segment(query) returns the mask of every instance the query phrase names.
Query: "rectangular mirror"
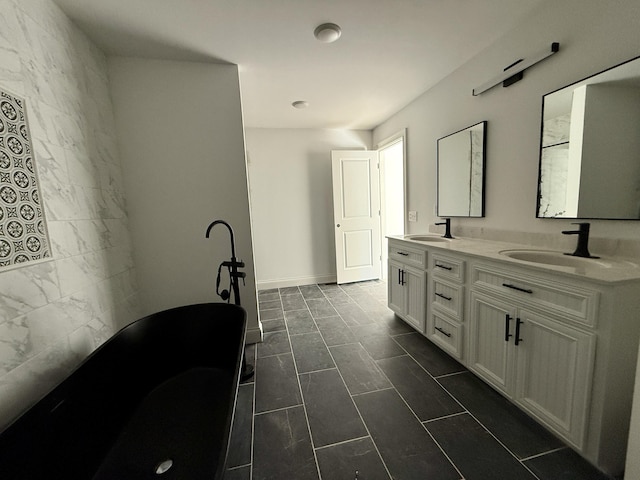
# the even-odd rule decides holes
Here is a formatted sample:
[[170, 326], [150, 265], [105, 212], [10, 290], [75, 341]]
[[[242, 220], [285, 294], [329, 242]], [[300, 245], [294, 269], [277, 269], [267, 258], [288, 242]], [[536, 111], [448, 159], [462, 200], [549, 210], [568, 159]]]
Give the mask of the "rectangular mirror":
[[442, 217], [484, 217], [484, 178], [486, 155], [486, 120], [444, 137], [437, 140], [437, 216]]
[[639, 57], [543, 96], [540, 159], [539, 168], [537, 218], [603, 219], [640, 220], [640, 61]]

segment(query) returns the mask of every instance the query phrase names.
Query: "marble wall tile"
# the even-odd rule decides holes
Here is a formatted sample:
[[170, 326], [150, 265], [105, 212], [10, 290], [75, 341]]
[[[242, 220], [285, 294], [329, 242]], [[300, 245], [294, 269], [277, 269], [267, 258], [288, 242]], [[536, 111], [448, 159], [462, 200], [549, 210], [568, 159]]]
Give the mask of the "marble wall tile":
[[105, 55], [62, 12], [51, 0], [0, 0], [0, 87], [25, 97], [38, 173], [52, 247], [52, 260], [0, 273], [0, 425], [5, 424], [15, 415], [60, 380], [83, 358], [123, 326], [140, 317], [141, 311], [129, 232], [123, 179], [120, 164]]

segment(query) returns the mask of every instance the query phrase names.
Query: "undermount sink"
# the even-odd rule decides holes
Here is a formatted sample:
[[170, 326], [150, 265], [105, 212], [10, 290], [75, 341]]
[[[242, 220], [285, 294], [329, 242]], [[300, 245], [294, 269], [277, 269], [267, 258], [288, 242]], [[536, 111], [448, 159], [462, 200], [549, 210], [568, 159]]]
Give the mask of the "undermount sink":
[[596, 258], [589, 258], [567, 255], [562, 252], [539, 250], [528, 250], [516, 249], [514, 250], [504, 250], [499, 252], [500, 254], [516, 260], [528, 262], [562, 267], [587, 268], [639, 267], [630, 261]]
[[405, 237], [412, 240], [424, 242], [448, 242], [452, 239], [445, 238], [440, 236], [430, 235], [412, 235]]

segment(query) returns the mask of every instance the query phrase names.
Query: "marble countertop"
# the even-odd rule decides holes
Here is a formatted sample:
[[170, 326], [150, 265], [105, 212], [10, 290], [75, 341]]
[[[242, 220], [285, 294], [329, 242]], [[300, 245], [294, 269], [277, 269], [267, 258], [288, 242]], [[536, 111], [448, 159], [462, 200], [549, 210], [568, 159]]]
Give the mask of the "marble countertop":
[[[413, 244], [446, 253], [448, 251], [488, 260], [497, 261], [515, 266], [523, 267], [542, 272], [558, 274], [574, 278], [608, 284], [626, 282], [640, 281], [640, 259], [602, 256], [598, 259], [578, 259], [580, 265], [575, 266], [544, 264], [515, 259], [501, 253], [510, 250], [545, 252], [560, 252], [542, 247], [473, 238], [457, 237], [447, 241], [436, 241], [432, 242], [420, 241], [411, 238], [419, 235], [417, 234], [402, 236], [387, 236], [388, 239], [402, 240]], [[442, 238], [435, 234], [425, 234], [420, 236]], [[591, 253], [597, 256], [597, 251]]]

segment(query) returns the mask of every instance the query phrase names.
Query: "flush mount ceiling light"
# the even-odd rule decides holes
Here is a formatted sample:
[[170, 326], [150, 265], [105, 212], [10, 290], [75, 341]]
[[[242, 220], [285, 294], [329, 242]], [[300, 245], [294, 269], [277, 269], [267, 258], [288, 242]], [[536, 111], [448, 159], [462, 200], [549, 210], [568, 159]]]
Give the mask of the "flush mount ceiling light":
[[304, 109], [308, 107], [309, 105], [309, 103], [307, 101], [300, 100], [292, 102], [292, 106], [295, 108], [300, 109]]
[[333, 23], [325, 23], [318, 26], [314, 31], [314, 35], [319, 42], [327, 43], [331, 43], [336, 41], [341, 35], [341, 28], [337, 25]]

